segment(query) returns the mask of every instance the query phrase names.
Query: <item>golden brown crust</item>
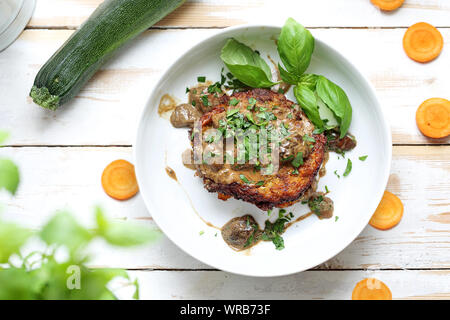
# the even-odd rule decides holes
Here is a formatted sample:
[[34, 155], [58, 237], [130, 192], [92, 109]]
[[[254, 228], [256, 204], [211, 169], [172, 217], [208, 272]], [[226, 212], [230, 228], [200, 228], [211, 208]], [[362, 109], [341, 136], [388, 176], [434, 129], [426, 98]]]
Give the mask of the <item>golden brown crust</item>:
[[[200, 175], [203, 179], [205, 187], [209, 192], [218, 192], [220, 200], [230, 196], [254, 204], [262, 210], [268, 210], [274, 207], [284, 207], [289, 206], [298, 201], [301, 197], [310, 187], [316, 177], [324, 159], [326, 138], [323, 134], [313, 136], [316, 141], [312, 150], [308, 157], [304, 159], [304, 164], [298, 168], [298, 174], [293, 174], [293, 168], [290, 164], [286, 165], [281, 165], [277, 173], [267, 178], [263, 186], [258, 186], [250, 184], [235, 182], [227, 184], [218, 183], [206, 176]], [[261, 102], [275, 104], [281, 108], [291, 108], [294, 103], [288, 100], [284, 95], [265, 89], [255, 89], [245, 92], [233, 93], [233, 97], [242, 100], [252, 97]], [[222, 112], [229, 107], [226, 105], [220, 105], [211, 111], [203, 115], [201, 120], [204, 128], [207, 128], [212, 122], [213, 115]], [[303, 117], [305, 115], [300, 111]]]

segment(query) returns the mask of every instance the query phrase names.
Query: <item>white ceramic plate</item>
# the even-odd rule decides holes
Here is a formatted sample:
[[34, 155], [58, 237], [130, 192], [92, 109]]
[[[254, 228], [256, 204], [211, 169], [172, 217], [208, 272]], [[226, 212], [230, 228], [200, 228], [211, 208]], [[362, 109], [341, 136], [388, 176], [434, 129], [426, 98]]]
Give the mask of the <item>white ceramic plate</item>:
[[[207, 226], [198, 215], [216, 226], [222, 226], [233, 217], [251, 213], [262, 227], [268, 215], [253, 205], [233, 199], [224, 202], [217, 199], [217, 194], [206, 192], [200, 178], [194, 176], [194, 172], [184, 167], [181, 160], [181, 153], [190, 146], [187, 130], [173, 128], [168, 120], [159, 116], [157, 110], [161, 95], [168, 93], [186, 102], [185, 88], [196, 84], [197, 76], [204, 76], [213, 81], [220, 80], [220, 71], [223, 66], [220, 56], [220, 51], [227, 38], [233, 37], [260, 51], [262, 57], [266, 58], [268, 53], [275, 61], [280, 61], [274, 41], [282, 28], [273, 26], [246, 25], [225, 29], [196, 45], [179, 58], [164, 74], [153, 90], [141, 117], [135, 144], [136, 171], [141, 194], [152, 217], [165, 234], [184, 251], [199, 260], [213, 267], [237, 274], [256, 276], [277, 276], [295, 273], [311, 268], [333, 257], [351, 243], [367, 224], [381, 198], [387, 183], [391, 158], [391, 134], [373, 88], [365, 77], [346, 59], [334, 49], [316, 38], [316, 45], [311, 64], [307, 72], [321, 74], [338, 84], [347, 92], [353, 108], [353, 118], [350, 130], [357, 138], [358, 146], [345, 156], [353, 161], [353, 170], [348, 177], [341, 177], [348, 161], [331, 152], [326, 175], [320, 181], [318, 190], [323, 190], [326, 185], [335, 204], [334, 215], [340, 219], [320, 220], [314, 215], [289, 228], [284, 235], [285, 249], [278, 252], [271, 242], [263, 242], [246, 251], [236, 252], [227, 246], [218, 230]], [[297, 204], [287, 209], [298, 216], [308, 212], [308, 206]], [[176, 171], [179, 183], [170, 178], [165, 171], [166, 164]], [[357, 158], [368, 154], [367, 160], [363, 162]], [[340, 180], [334, 173], [335, 169], [341, 176]], [[289, 92], [288, 98], [295, 100]]]

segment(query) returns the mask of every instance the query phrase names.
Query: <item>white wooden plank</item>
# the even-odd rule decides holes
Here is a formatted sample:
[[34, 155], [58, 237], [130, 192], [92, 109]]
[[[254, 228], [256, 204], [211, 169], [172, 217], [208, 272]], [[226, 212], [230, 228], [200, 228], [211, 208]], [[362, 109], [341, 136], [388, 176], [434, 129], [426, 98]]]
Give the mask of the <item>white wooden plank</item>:
[[[152, 271], [153, 272], [137, 271], [130, 272], [131, 277], [135, 277], [139, 280], [141, 292], [141, 299], [265, 299], [273, 300], [306, 299], [320, 300], [325, 299], [341, 299], [346, 300], [351, 299], [353, 289], [357, 282], [368, 277], [375, 278], [385, 283], [391, 290], [393, 299], [450, 299], [450, 271], [445, 271], [309, 271], [289, 276], [273, 278], [255, 278], [238, 276], [218, 271], [178, 272]], [[117, 292], [119, 297], [130, 298], [130, 287]]]
[[[183, 6], [160, 22], [157, 26], [172, 27], [223, 27], [245, 23], [282, 23], [287, 17], [292, 16], [306, 26], [346, 26], [355, 27], [378, 26], [408, 26], [420, 20], [429, 22], [439, 26], [449, 26], [450, 4], [447, 0], [406, 0], [402, 8], [394, 12], [388, 13], [382, 12], [371, 4], [370, 0], [323, 0], [319, 1], [299, 0], [249, 0], [245, 1], [237, 0], [188, 0]], [[103, 0], [38, 0], [35, 13], [29, 25], [33, 27], [78, 27]]]
[[[404, 217], [398, 226], [388, 231], [380, 231], [368, 226], [352, 244], [337, 256], [319, 267], [325, 269], [433, 268], [450, 268], [449, 236], [450, 232], [450, 190], [449, 185], [450, 147], [419, 147], [394, 147], [392, 168], [388, 189], [398, 195], [405, 205]], [[100, 179], [103, 169], [110, 161], [121, 158], [131, 160], [131, 148], [58, 148], [37, 148], [33, 147], [19, 148], [0, 148], [0, 157], [10, 157], [17, 162], [21, 170], [22, 182], [15, 199], [4, 195], [0, 198], [0, 203], [4, 204], [4, 215], [7, 219], [37, 229], [58, 209], [69, 209], [83, 223], [87, 225], [92, 222], [94, 205], [100, 205], [113, 217], [119, 219], [133, 219], [151, 226], [155, 225], [145, 207], [139, 194], [129, 201], [121, 202], [110, 199], [102, 190]], [[164, 237], [160, 243], [131, 250], [119, 250], [108, 248], [100, 242], [93, 249], [97, 256], [91, 265], [132, 268], [169, 269], [178, 268], [187, 269], [210, 268], [205, 265], [187, 256]]]
[[[135, 133], [138, 116], [146, 101], [153, 86], [164, 70], [183, 52], [196, 42], [216, 32], [215, 30], [169, 30], [149, 31], [132, 43], [94, 77], [73, 102], [66, 105], [56, 112], [47, 111], [36, 106], [27, 97], [35, 76], [41, 66], [72, 32], [67, 30], [50, 31], [36, 30], [26, 30], [17, 42], [0, 54], [0, 108], [2, 115], [0, 119], [0, 128], [10, 130], [12, 134], [10, 145], [120, 145], [131, 144]], [[402, 47], [403, 30], [315, 29], [313, 33], [338, 49], [365, 73], [375, 86], [391, 125], [394, 144], [450, 143], [450, 138], [435, 140], [425, 138], [418, 130], [415, 123], [415, 111], [422, 101], [434, 96], [448, 98], [450, 57], [450, 50], [444, 50], [438, 59], [428, 64], [419, 64], [406, 57]], [[445, 39], [450, 39], [450, 29], [440, 29]]]

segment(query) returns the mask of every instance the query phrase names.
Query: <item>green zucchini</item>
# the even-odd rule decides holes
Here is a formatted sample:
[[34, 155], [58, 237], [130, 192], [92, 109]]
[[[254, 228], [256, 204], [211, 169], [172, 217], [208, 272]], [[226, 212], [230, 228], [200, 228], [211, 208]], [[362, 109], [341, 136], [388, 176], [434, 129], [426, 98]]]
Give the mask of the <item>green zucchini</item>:
[[61, 105], [72, 99], [108, 58], [120, 47], [160, 20], [181, 5], [186, 0], [106, 0], [98, 7], [88, 19], [41, 68], [36, 77], [30, 95], [35, 103], [47, 109], [55, 110]]

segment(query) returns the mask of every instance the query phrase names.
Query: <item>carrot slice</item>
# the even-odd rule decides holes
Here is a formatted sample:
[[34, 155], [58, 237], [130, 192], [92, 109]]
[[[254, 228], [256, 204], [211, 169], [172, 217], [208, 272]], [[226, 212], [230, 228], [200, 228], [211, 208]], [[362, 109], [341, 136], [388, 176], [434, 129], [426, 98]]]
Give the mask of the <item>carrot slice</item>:
[[377, 279], [373, 278], [366, 278], [357, 283], [352, 293], [352, 300], [392, 300], [392, 294], [389, 288], [381, 281]]
[[429, 62], [438, 57], [442, 50], [443, 46], [443, 38], [440, 32], [433, 26], [424, 22], [419, 22], [408, 28], [403, 39], [403, 46], [406, 53], [410, 58], [418, 62]]
[[372, 4], [373, 4], [378, 7], [382, 10], [387, 11], [392, 11], [400, 7], [404, 2], [404, 0], [371, 0]]
[[417, 110], [416, 115], [416, 122], [419, 129], [425, 136], [432, 138], [442, 138], [447, 137], [450, 133], [450, 101], [442, 98], [432, 98], [425, 101], [421, 104]]
[[104, 191], [111, 197], [118, 200], [125, 200], [130, 198], [134, 196], [138, 191], [138, 187], [133, 164], [125, 160], [116, 160], [112, 162], [104, 169], [101, 180]]
[[397, 225], [400, 221], [403, 215], [404, 208], [402, 203], [400, 199], [396, 196], [388, 191], [385, 191], [381, 201], [378, 206], [375, 212], [369, 222], [370, 225], [378, 229], [382, 230], [386, 230], [391, 228]]

